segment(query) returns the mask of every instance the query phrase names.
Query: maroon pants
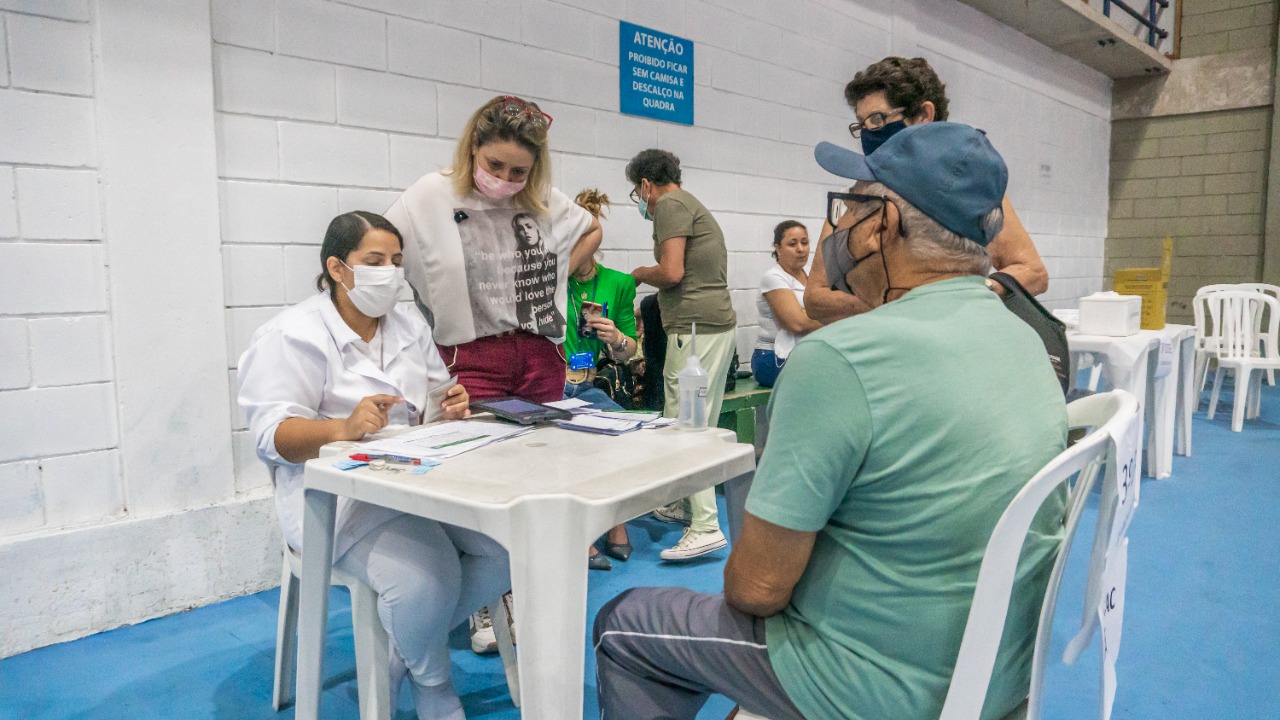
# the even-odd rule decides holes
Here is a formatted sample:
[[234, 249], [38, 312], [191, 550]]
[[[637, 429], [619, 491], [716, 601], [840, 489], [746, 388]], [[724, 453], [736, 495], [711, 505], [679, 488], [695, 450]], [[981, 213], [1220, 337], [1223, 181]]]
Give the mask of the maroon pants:
[[566, 361], [559, 346], [544, 336], [518, 332], [511, 334], [486, 337], [456, 346], [438, 346], [443, 359], [467, 391], [472, 400], [482, 400], [510, 396], [518, 396], [535, 402], [544, 403], [562, 399], [565, 381]]

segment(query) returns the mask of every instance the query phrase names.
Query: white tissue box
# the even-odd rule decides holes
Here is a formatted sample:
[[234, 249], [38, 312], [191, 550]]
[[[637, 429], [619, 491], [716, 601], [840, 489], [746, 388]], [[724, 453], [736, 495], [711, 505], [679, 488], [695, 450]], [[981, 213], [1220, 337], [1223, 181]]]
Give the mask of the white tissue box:
[[1142, 299], [1138, 296], [1118, 294], [1114, 292], [1101, 292], [1081, 298], [1079, 305], [1079, 332], [1083, 334], [1122, 337], [1136, 334], [1140, 328]]

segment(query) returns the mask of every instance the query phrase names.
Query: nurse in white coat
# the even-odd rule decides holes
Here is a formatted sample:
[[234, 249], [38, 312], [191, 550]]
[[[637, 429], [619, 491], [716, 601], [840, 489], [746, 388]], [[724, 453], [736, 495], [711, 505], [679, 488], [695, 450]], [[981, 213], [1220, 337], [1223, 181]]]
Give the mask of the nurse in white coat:
[[[422, 315], [396, 303], [403, 283], [402, 257], [403, 241], [398, 230], [380, 215], [356, 210], [332, 220], [321, 248], [322, 273], [316, 284], [322, 292], [280, 313], [258, 330], [239, 363], [240, 403], [247, 415], [260, 458], [271, 467], [276, 489], [276, 504], [284, 539], [293, 550], [302, 552], [303, 464], [329, 442], [360, 439], [391, 424], [414, 425], [422, 422], [429, 390], [449, 378]], [[378, 614], [390, 637], [393, 696], [407, 670], [420, 720], [465, 718], [451, 682], [447, 638], [449, 630], [510, 587], [507, 553], [494, 541], [477, 533], [388, 509], [340, 498], [337, 510], [334, 556], [336, 566], [362, 580], [378, 593]], [[469, 416], [467, 391], [460, 384], [450, 389], [442, 405], [446, 419]]]

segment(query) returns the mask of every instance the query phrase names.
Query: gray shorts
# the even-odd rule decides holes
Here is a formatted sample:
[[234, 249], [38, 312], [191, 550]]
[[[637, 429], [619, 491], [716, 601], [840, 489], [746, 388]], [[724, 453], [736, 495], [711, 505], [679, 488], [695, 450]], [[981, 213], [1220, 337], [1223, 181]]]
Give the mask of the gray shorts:
[[596, 617], [593, 636], [597, 665], [597, 686], [602, 720], [692, 720], [712, 693], [724, 695], [749, 711], [776, 720], [804, 720], [780, 684], [768, 658], [764, 619], [729, 608], [722, 595], [699, 594], [684, 588], [631, 588], [605, 605]]

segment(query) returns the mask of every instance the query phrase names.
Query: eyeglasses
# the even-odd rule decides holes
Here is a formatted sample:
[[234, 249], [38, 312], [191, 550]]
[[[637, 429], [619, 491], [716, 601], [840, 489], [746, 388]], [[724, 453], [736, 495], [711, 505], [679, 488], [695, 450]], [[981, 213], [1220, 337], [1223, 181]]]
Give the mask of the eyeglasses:
[[634, 203], [638, 205], [640, 203], [640, 199], [638, 193], [640, 186], [638, 185], [629, 193], [629, 199]]
[[514, 96], [504, 96], [494, 101], [493, 105], [501, 105], [500, 111], [507, 116], [524, 120], [540, 126], [544, 129], [549, 129], [553, 121], [552, 117], [539, 109], [535, 103], [531, 103]]
[[906, 108], [893, 108], [886, 112], [879, 112], [873, 113], [861, 122], [854, 122], [849, 124], [848, 129], [853, 138], [860, 138], [862, 130], [877, 130], [885, 126], [891, 117], [902, 114]]
[[[894, 202], [886, 196], [847, 192], [828, 192], [827, 197], [826, 219], [830, 226], [834, 229], [848, 212], [856, 208], [858, 215], [855, 222], [845, 229], [850, 229], [884, 210], [886, 203]], [[902, 223], [902, 212], [898, 207], [899, 236], [906, 237], [905, 228]]]

